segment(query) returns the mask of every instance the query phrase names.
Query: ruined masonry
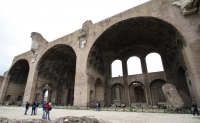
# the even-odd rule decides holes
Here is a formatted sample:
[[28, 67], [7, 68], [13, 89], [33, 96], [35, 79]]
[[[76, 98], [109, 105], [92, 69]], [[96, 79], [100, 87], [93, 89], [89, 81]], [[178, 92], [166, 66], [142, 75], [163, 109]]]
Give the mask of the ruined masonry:
[[[183, 107], [188, 108], [194, 100], [200, 107], [200, 0], [152, 0], [138, 6], [130, 9], [106, 19], [94, 24], [89, 20], [84, 22], [81, 29], [50, 42], [45, 39], [40, 33], [32, 32], [30, 40], [32, 39], [31, 50], [19, 55], [15, 57], [9, 70], [0, 77], [0, 104], [5, 104], [10, 103], [16, 105], [23, 105], [28, 101], [32, 103], [34, 101], [43, 102], [45, 98], [45, 93], [48, 92], [48, 96], [46, 100], [53, 104], [71, 106], [94, 107], [98, 101], [102, 107], [115, 105], [120, 107], [125, 106], [129, 107], [138, 106], [155, 106], [159, 107], [162, 104], [168, 103], [169, 107], [177, 106], [179, 108]], [[148, 72], [146, 61], [146, 56], [151, 53], [157, 53], [161, 58], [163, 66], [163, 71], [153, 72]], [[126, 62], [133, 56], [137, 57], [141, 62], [141, 74], [128, 74], [129, 67]], [[122, 70], [123, 75], [112, 77], [112, 64], [117, 60], [121, 62]], [[179, 102], [178, 106], [173, 102]]]

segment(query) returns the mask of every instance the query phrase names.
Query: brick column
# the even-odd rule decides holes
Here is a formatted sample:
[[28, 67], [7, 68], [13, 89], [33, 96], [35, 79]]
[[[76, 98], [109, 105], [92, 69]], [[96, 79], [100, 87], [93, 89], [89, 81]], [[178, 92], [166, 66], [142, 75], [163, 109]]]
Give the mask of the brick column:
[[[192, 82], [192, 87], [188, 89], [193, 89], [189, 91], [192, 92], [193, 92], [195, 97], [195, 100], [191, 100], [194, 101], [198, 104], [196, 105], [200, 105], [200, 79], [199, 75], [200, 75], [198, 72], [198, 69], [196, 67], [193, 55], [191, 49], [188, 47], [184, 47], [184, 49], [182, 51], [184, 60], [185, 60], [187, 68], [188, 68], [187, 72], [188, 76], [186, 76], [188, 81], [190, 79], [193, 83]], [[187, 83], [188, 85], [188, 82]], [[189, 88], [189, 85], [188, 86]]]
[[128, 75], [127, 64], [127, 59], [122, 59], [122, 63], [123, 73], [124, 87], [125, 95], [125, 102], [126, 106], [130, 106], [130, 102], [129, 104], [130, 100], [129, 93], [129, 88], [127, 80]]
[[147, 67], [146, 60], [144, 56], [141, 57], [141, 61], [142, 73], [144, 74], [149, 73], [147, 71]]
[[83, 51], [88, 49], [83, 48], [81, 49], [77, 49], [76, 54], [77, 54], [76, 65], [75, 83], [74, 90], [74, 106], [82, 106], [86, 107], [87, 106], [87, 102], [89, 101], [90, 90], [88, 90], [89, 87], [89, 83], [88, 85], [89, 78], [86, 72], [87, 70], [86, 66], [87, 64], [87, 53], [84, 53], [87, 51]]
[[30, 64], [29, 74], [27, 80], [25, 91], [23, 101], [23, 105], [25, 105], [28, 100], [30, 103], [31, 103], [36, 100], [34, 100], [35, 94], [35, 86], [37, 81], [38, 71], [34, 68], [36, 67], [36, 63], [33, 64]]
[[6, 73], [4, 74], [5, 78], [4, 77], [3, 82], [0, 89], [0, 104], [3, 104], [5, 100], [6, 96], [6, 92], [7, 90], [10, 77], [11, 76], [7, 74], [9, 73]]

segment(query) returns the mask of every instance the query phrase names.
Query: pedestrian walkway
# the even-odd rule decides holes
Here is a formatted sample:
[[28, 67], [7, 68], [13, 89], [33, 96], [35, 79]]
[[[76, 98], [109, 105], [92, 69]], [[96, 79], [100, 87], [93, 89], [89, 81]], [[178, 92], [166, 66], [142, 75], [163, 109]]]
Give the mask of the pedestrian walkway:
[[[52, 111], [50, 111], [50, 114], [51, 120], [54, 120], [60, 117], [69, 116], [79, 116], [77, 117], [84, 116], [94, 116], [95, 118], [104, 120], [109, 122], [110, 123], [162, 123], [200, 123], [200, 116], [194, 116], [191, 114], [179, 114], [159, 113], [145, 113], [139, 112], [141, 113], [133, 112], [126, 112], [106, 111], [86, 110], [79, 110], [59, 109], [52, 109]], [[16, 107], [4, 106], [0, 106], [0, 117], [6, 117], [10, 119], [28, 119], [32, 118], [37, 119], [41, 119], [42, 117], [42, 108], [39, 108], [38, 110], [38, 114], [36, 115], [32, 115], [31, 117], [31, 109], [30, 107], [26, 115], [24, 115], [25, 108], [23, 107]]]

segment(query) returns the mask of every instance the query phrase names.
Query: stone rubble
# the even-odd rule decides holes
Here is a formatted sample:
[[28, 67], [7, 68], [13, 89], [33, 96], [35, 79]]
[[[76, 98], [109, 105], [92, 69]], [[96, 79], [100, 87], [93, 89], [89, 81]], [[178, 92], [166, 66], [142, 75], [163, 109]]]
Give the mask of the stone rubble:
[[21, 120], [13, 119], [12, 120], [4, 117], [0, 117], [0, 123], [110, 123], [106, 121], [101, 119], [99, 120], [98, 120], [93, 116], [86, 116], [80, 117], [68, 116], [64, 116], [66, 117], [61, 117], [51, 121], [50, 120], [34, 119], [19, 119]]
[[181, 97], [180, 96], [175, 86], [171, 84], [165, 83], [167, 84], [164, 84], [162, 88], [166, 99], [167, 105], [167, 109], [173, 110], [180, 109], [184, 106], [184, 104]]

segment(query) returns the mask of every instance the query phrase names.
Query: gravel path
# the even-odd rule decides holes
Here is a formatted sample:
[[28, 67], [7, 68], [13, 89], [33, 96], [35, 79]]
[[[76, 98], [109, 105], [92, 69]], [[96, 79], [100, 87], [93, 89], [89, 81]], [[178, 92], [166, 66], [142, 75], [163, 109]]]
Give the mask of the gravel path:
[[[127, 112], [123, 112], [105, 111], [85, 110], [76, 110], [58, 109], [52, 109], [51, 113], [50, 111], [50, 116], [51, 120], [53, 120], [60, 117], [67, 116], [94, 116], [95, 118], [107, 121], [109, 123], [200, 123], [200, 116], [194, 116], [191, 114], [178, 114], [158, 113], [147, 113]], [[28, 115], [24, 115], [25, 108], [23, 107], [12, 107], [0, 106], [0, 117], [6, 117], [10, 119], [30, 119], [28, 118], [37, 119], [41, 119], [42, 117], [42, 108], [39, 108], [38, 110], [38, 114], [36, 115], [31, 116], [31, 108], [29, 108], [28, 113]]]

